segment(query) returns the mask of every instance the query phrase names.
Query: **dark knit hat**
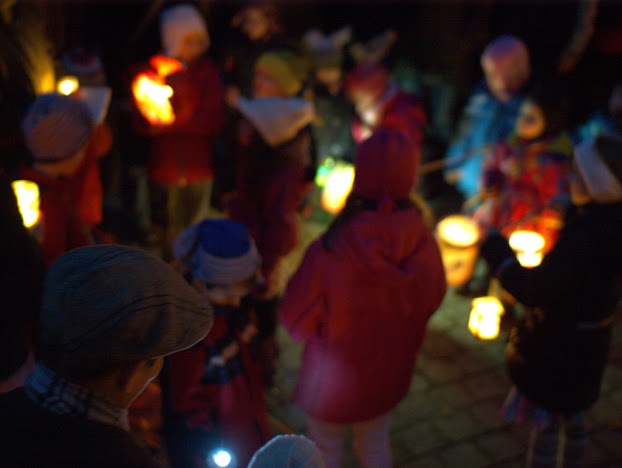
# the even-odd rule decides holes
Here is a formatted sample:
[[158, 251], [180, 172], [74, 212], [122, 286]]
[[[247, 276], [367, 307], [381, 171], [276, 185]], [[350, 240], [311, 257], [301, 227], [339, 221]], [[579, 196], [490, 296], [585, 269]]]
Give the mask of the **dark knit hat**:
[[598, 203], [608, 203], [622, 201], [622, 134], [601, 134], [596, 137], [584, 141], [575, 148], [574, 157], [578, 171], [590, 195]]
[[42, 361], [54, 371], [70, 373], [101, 368], [106, 369], [122, 363], [128, 363], [163, 356], [190, 347], [205, 337], [213, 324], [213, 314], [209, 303], [185, 281], [183, 277], [162, 260], [142, 250], [118, 245], [95, 245], [72, 250], [59, 257], [52, 265], [46, 278], [40, 324], [39, 347]]
[[54, 93], [39, 95], [29, 109], [22, 123], [22, 129], [26, 145], [36, 160], [40, 162], [57, 162], [72, 156], [86, 144], [92, 133], [94, 127], [94, 123], [88, 108], [84, 103], [73, 97]]
[[230, 285], [246, 280], [258, 272], [261, 263], [261, 259], [253, 241], [245, 227], [241, 224], [227, 219], [207, 219], [188, 228], [179, 235], [173, 243], [173, 254], [182, 264], [185, 270], [194, 277], [213, 285]]
[[416, 183], [419, 164], [419, 153], [411, 141], [402, 132], [388, 129], [382, 129], [373, 133], [371, 137], [360, 144], [355, 155], [355, 177], [353, 187], [353, 193], [372, 199], [378, 200], [383, 197], [387, 197], [392, 200], [396, 200], [408, 198]]

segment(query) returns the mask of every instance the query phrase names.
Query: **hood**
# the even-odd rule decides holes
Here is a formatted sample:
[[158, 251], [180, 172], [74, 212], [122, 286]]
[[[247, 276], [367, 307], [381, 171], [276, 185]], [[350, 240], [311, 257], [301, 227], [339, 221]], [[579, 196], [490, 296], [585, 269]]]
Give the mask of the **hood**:
[[354, 268], [371, 276], [377, 281], [395, 284], [410, 281], [415, 277], [421, 275], [422, 266], [430, 264], [426, 257], [430, 254], [429, 243], [434, 241], [418, 210], [414, 208], [384, 214], [377, 211], [366, 211], [357, 215], [342, 226], [331, 243], [331, 249], [337, 255], [345, 257]]
[[300, 130], [311, 123], [315, 116], [313, 105], [309, 102], [301, 98], [267, 98], [253, 99], [239, 98], [237, 108], [245, 118], [249, 120], [269, 146], [276, 147], [294, 138]]

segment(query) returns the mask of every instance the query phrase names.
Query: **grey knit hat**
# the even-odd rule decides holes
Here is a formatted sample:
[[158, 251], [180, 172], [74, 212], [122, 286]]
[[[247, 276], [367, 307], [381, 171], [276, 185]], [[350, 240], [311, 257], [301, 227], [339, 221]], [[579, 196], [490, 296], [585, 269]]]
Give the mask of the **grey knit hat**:
[[36, 160], [40, 162], [57, 162], [72, 156], [83, 146], [88, 142], [94, 127], [94, 123], [89, 110], [87, 106], [76, 98], [59, 94], [51, 93], [38, 96], [31, 106], [22, 122], [22, 129], [26, 145]]
[[117, 364], [164, 356], [191, 346], [205, 337], [213, 324], [213, 314], [210, 304], [185, 281], [183, 277], [162, 260], [142, 250], [118, 245], [95, 245], [72, 250], [58, 258], [52, 265], [45, 282], [40, 321], [39, 346], [43, 362], [58, 372], [112, 367]]
[[321, 453], [315, 444], [309, 439], [301, 435], [277, 435], [257, 451], [249, 463], [247, 468], [324, 468], [325, 464], [322, 458]]

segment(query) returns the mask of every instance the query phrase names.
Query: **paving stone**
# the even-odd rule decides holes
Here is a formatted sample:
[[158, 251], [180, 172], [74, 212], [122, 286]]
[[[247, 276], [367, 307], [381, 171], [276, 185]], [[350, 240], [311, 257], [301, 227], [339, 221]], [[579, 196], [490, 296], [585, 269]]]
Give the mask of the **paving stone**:
[[423, 422], [412, 426], [408, 429], [402, 430], [391, 436], [400, 443], [413, 455], [422, 454], [429, 451], [440, 448], [448, 443], [448, 439], [445, 437], [428, 422]]
[[469, 409], [472, 417], [481, 424], [484, 429], [489, 430], [493, 430], [503, 428], [509, 425], [503, 419], [500, 410], [503, 401], [500, 397], [479, 402], [473, 405]]
[[607, 454], [615, 460], [622, 461], [622, 433], [618, 431], [608, 430], [602, 430], [591, 434], [590, 436], [591, 441], [597, 446], [606, 451]]
[[399, 466], [402, 468], [447, 468], [446, 462], [438, 455], [434, 454], [433, 455], [421, 457], [416, 457], [415, 459], [407, 461]]
[[445, 437], [453, 441], [456, 441], [474, 436], [486, 432], [486, 429], [476, 420], [472, 417], [469, 411], [465, 410], [460, 410], [449, 415], [439, 418], [432, 423]]
[[513, 460], [520, 455], [524, 456], [525, 448], [521, 441], [513, 432], [509, 431], [497, 431], [482, 435], [474, 440], [475, 444], [489, 456], [492, 461], [496, 463], [507, 460]]
[[491, 462], [490, 458], [471, 442], [463, 442], [453, 446], [443, 449], [440, 454], [440, 457], [443, 461], [446, 467], [466, 467], [473, 468], [489, 466]]
[[456, 362], [452, 360], [442, 359], [429, 359], [424, 356], [419, 357], [418, 372], [423, 373], [432, 385], [444, 383], [459, 379], [465, 375], [464, 369]]
[[504, 376], [494, 371], [492, 372], [486, 372], [467, 378], [463, 383], [465, 387], [470, 390], [477, 399], [487, 399], [491, 397], [499, 396], [507, 394], [511, 385], [505, 376]]
[[464, 386], [461, 381], [441, 386], [433, 390], [433, 394], [438, 400], [441, 405], [441, 409], [449, 409], [453, 410], [459, 408], [463, 408], [472, 405], [476, 399], [469, 389]]

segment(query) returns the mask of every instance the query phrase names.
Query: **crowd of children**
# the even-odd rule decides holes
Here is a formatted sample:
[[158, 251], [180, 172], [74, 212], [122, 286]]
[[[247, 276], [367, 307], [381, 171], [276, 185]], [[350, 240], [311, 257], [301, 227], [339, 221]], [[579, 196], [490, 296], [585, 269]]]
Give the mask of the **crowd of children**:
[[[133, 132], [149, 138], [148, 170], [151, 224], [157, 243], [143, 247], [155, 249], [195, 291], [184, 293], [214, 312], [210, 333], [182, 340], [188, 348], [166, 356], [161, 376], [129, 408], [129, 427], [172, 466], [203, 466], [210, 448], [226, 447], [235, 454], [238, 466], [258, 466], [270, 437], [264, 392], [274, 386], [278, 323], [305, 347], [293, 401], [307, 414], [308, 436], [321, 452], [321, 461], [310, 451], [313, 466], [339, 467], [347, 428], [352, 427], [354, 449], [362, 467], [390, 467], [389, 420], [391, 412], [408, 392], [428, 319], [440, 306], [448, 286], [427, 210], [416, 199], [427, 125], [425, 102], [394, 80], [385, 57], [398, 36], [389, 30], [370, 52], [352, 45], [356, 32], [349, 26], [326, 37], [320, 30], [309, 30], [298, 45], [284, 36], [274, 3], [251, 0], [240, 5], [231, 21], [232, 35], [218, 60], [206, 55], [212, 41], [203, 11], [192, 3], [178, 3], [159, 12], [161, 54], [175, 67], [155, 80], [173, 117], [155, 122], [137, 102], [133, 110]], [[608, 112], [573, 131], [567, 119], [569, 103], [550, 83], [533, 83], [529, 50], [520, 38], [504, 34], [491, 41], [480, 56], [483, 78], [468, 99], [443, 163], [446, 182], [456, 186], [466, 203], [457, 208], [475, 220], [484, 234], [481, 252], [490, 272], [528, 312], [512, 330], [505, 359], [514, 386], [503, 408], [510, 422], [532, 422], [535, 433], [527, 456], [532, 466], [555, 466], [559, 431], [566, 431], [566, 460], [580, 460], [586, 445], [585, 411], [597, 400], [607, 355], [613, 314], [620, 299], [622, 212], [622, 110], [619, 87], [612, 90]], [[69, 250], [115, 240], [101, 234], [103, 191], [98, 161], [113, 145], [110, 126], [92, 113], [79, 94], [38, 94], [21, 120], [22, 138], [30, 154], [11, 175], [0, 172], [4, 271], [16, 272], [3, 281], [16, 287], [7, 298], [9, 308], [25, 310], [22, 319], [5, 321], [15, 331], [1, 367], [0, 392], [7, 393], [22, 385], [38, 357], [37, 318], [44, 272]], [[300, 265], [289, 265], [289, 256], [299, 245], [299, 219], [314, 190], [317, 166], [327, 157], [352, 161], [357, 171], [343, 209], [305, 252]], [[17, 218], [16, 201], [8, 187], [11, 179], [31, 180], [39, 186], [41, 217], [28, 233]], [[545, 237], [545, 259], [539, 268], [520, 267], [506, 239], [517, 229], [536, 231]], [[135, 69], [153, 78], [157, 68], [152, 61]], [[34, 292], [27, 300], [20, 295], [22, 279]], [[18, 265], [12, 245], [23, 253], [28, 267]], [[158, 410], [149, 416], [152, 401]]]

